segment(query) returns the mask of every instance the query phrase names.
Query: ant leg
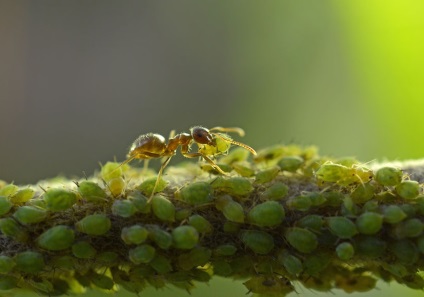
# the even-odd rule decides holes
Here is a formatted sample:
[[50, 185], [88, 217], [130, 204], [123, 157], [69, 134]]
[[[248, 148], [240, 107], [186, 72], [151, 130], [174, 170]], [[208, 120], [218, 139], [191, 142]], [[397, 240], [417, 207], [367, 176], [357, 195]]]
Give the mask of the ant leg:
[[226, 127], [228, 128], [220, 127], [215, 127], [210, 129], [209, 130], [209, 131], [213, 131], [224, 132], [224, 133], [229, 132], [233, 132], [239, 134], [242, 138], [245, 134], [245, 133], [243, 129], [236, 127]]
[[154, 187], [153, 186], [152, 192], [148, 200], [148, 204], [150, 202], [153, 197], [155, 193], [155, 191], [158, 185], [162, 175], [163, 171], [168, 164], [172, 156], [169, 156], [162, 164], [158, 173], [156, 181]]
[[202, 157], [206, 161], [216, 170], [220, 173], [224, 175], [228, 175], [228, 173], [224, 172], [215, 162], [205, 155], [198, 152], [199, 153], [183, 153], [184, 157], [191, 158]]

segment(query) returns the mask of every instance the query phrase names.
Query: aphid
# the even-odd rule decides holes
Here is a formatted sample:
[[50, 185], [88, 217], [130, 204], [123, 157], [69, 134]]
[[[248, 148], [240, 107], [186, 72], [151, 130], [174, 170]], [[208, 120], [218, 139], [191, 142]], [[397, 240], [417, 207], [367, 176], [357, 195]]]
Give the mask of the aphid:
[[89, 259], [94, 258], [97, 252], [96, 250], [89, 242], [85, 241], [79, 241], [72, 245], [72, 252], [75, 257], [82, 259]]
[[358, 217], [356, 221], [356, 225], [358, 229], [359, 233], [370, 235], [377, 234], [375, 233], [379, 232], [382, 227], [383, 221], [383, 216], [380, 214], [372, 212], [365, 212]]
[[343, 260], [347, 260], [351, 259], [354, 255], [354, 248], [352, 244], [348, 242], [341, 242], [336, 248], [336, 253], [339, 258]]
[[103, 214], [92, 214], [94, 215], [89, 215], [85, 217], [79, 221], [75, 223], [76, 229], [80, 232], [90, 235], [102, 235], [108, 232], [111, 227], [111, 222], [109, 218], [105, 215]]
[[370, 170], [357, 164], [353, 164], [352, 166], [348, 167], [343, 165], [330, 162], [325, 162], [327, 163], [322, 164], [319, 168], [315, 173], [318, 179], [324, 182], [331, 182], [336, 183], [343, 186], [347, 186], [355, 183], [359, 183], [363, 184], [369, 181], [373, 176], [373, 172]]
[[33, 274], [37, 273], [43, 269], [45, 265], [43, 255], [37, 252], [31, 251], [30, 250], [19, 253], [15, 256], [15, 260], [17, 269], [23, 272]]
[[[191, 158], [201, 157], [213, 167], [217, 171], [222, 174], [227, 175], [212, 159], [211, 157], [227, 153], [231, 145], [237, 145], [249, 151], [256, 156], [256, 151], [248, 145], [232, 140], [228, 135], [221, 133], [217, 133], [212, 131], [223, 132], [234, 132], [243, 137], [244, 131], [240, 128], [229, 128], [217, 127], [209, 129], [200, 126], [196, 126], [190, 129], [190, 133], [181, 133], [174, 136], [172, 132], [167, 144], [164, 137], [159, 134], [150, 133], [139, 136], [133, 143], [130, 149], [126, 160], [121, 163], [120, 166], [128, 163], [135, 159], [141, 159], [146, 160], [165, 157], [165, 161], [162, 164], [159, 170], [155, 185], [151, 194], [150, 199], [154, 194], [164, 169], [168, 164], [170, 160], [176, 153], [177, 149], [181, 146], [181, 153], [184, 157]], [[194, 143], [198, 145], [198, 152], [190, 152], [190, 147]]]
[[310, 231], [309, 230], [297, 227], [291, 227], [293, 228], [288, 228], [285, 234], [285, 238], [289, 243], [292, 246], [297, 250], [303, 253], [309, 253], [316, 249], [318, 245], [318, 240], [315, 234]]
[[212, 254], [211, 250], [204, 247], [196, 247], [186, 253], [182, 254], [178, 257], [178, 264], [182, 269], [187, 271], [190, 270], [195, 267], [202, 266], [203, 266], [208, 263], [210, 259]]
[[73, 230], [67, 226], [62, 225], [58, 225], [49, 229], [43, 233], [37, 238], [37, 242], [38, 246], [44, 249], [52, 251], [57, 251], [66, 249], [70, 247], [74, 241], [75, 237], [75, 234]]
[[269, 234], [265, 232], [257, 230], [245, 230], [241, 235], [241, 239], [243, 243], [255, 253], [264, 255], [269, 253], [274, 247], [274, 238]]
[[340, 238], [344, 239], [348, 239], [356, 235], [358, 232], [356, 225], [349, 219], [345, 217], [341, 216], [335, 216], [333, 217], [328, 217], [326, 220], [328, 227], [331, 232], [332, 233]]
[[128, 227], [124, 227], [121, 232], [121, 237], [123, 241], [127, 244], [140, 244], [144, 242], [147, 238], [149, 234], [147, 229], [139, 225], [135, 225]]
[[129, 251], [129, 257], [130, 261], [136, 264], [147, 263], [151, 261], [155, 256], [155, 248], [150, 245], [146, 244], [142, 244], [134, 248]]
[[193, 227], [191, 226], [180, 226], [173, 229], [172, 234], [174, 245], [177, 249], [190, 249], [194, 248], [197, 244], [199, 239], [199, 234], [197, 230]]
[[283, 206], [279, 202], [273, 201], [267, 201], [257, 205], [250, 210], [248, 214], [248, 218], [251, 223], [260, 227], [274, 227], [280, 225], [283, 221], [285, 217], [285, 212]]

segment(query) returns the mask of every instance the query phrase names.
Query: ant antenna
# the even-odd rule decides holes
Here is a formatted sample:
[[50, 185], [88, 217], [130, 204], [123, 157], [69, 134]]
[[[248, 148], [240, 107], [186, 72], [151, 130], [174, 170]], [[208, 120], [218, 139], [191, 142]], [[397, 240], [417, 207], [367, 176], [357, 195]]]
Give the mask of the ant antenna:
[[254, 155], [257, 155], [256, 151], [254, 149], [247, 145], [246, 144], [235, 141], [228, 137], [223, 136], [222, 134], [216, 133], [211, 133], [215, 136], [219, 138], [223, 139], [223, 140], [235, 145], [239, 146], [249, 151]]
[[238, 127], [228, 127], [226, 128], [218, 126], [219, 127], [215, 127], [208, 130], [210, 131], [214, 131], [225, 132], [233, 132], [238, 134], [242, 137], [246, 135], [245, 134], [244, 130]]

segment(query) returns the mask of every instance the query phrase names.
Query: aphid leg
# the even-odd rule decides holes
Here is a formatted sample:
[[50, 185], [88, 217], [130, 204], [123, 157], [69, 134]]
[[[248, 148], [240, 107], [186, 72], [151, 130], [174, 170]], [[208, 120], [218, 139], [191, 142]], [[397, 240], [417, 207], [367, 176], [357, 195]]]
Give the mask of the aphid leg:
[[228, 128], [220, 127], [216, 127], [209, 129], [209, 131], [213, 131], [224, 132], [224, 133], [229, 132], [231, 133], [232, 132], [239, 134], [242, 138], [245, 134], [245, 133], [243, 129], [236, 127], [226, 127]]
[[206, 161], [216, 170], [220, 173], [224, 175], [228, 175], [228, 173], [224, 172], [215, 162], [205, 155], [198, 152], [196, 153], [183, 153], [184, 157], [191, 158], [201, 157]]
[[169, 156], [162, 164], [159, 170], [155, 184], [152, 190], [152, 192], [148, 200], [148, 204], [150, 202], [153, 197], [155, 193], [155, 191], [158, 185], [162, 175], [163, 171], [168, 164], [172, 156]]
[[147, 172], [148, 169], [149, 159], [145, 159], [144, 161], [143, 168], [143, 172]]
[[224, 136], [218, 133], [212, 133], [213, 135], [222, 139], [230, 143], [241, 147], [251, 152], [253, 155], [257, 155], [256, 151], [254, 149], [247, 145], [246, 144], [235, 141], [230, 138]]

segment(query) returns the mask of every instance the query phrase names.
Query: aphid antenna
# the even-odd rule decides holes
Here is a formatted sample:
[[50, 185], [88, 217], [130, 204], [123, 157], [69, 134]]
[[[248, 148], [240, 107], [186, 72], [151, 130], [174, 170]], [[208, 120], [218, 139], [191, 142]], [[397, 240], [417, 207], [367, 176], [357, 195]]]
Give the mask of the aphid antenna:
[[239, 146], [249, 151], [255, 156], [257, 155], [256, 151], [254, 149], [247, 145], [246, 144], [235, 141], [228, 137], [223, 136], [222, 134], [216, 133], [210, 133], [213, 135], [219, 138], [223, 139], [223, 140], [235, 145]]

